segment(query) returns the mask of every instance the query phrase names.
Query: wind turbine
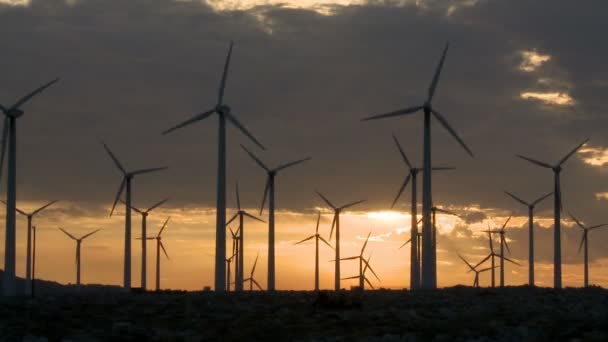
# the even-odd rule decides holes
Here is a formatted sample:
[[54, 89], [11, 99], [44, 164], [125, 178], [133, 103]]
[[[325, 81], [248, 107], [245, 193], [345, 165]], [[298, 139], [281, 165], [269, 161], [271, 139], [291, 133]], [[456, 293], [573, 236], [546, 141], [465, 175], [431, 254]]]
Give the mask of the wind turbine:
[[362, 121], [372, 120], [404, 115], [412, 114], [422, 110], [424, 114], [423, 160], [423, 201], [422, 205], [423, 217], [423, 225], [422, 229], [423, 237], [422, 279], [421, 280], [423, 288], [436, 288], [436, 265], [433, 265], [432, 242], [431, 208], [433, 204], [432, 198], [431, 163], [431, 116], [434, 116], [439, 122], [457, 141], [472, 157], [472, 152], [449, 124], [442, 114], [435, 110], [431, 104], [439, 79], [449, 45], [450, 44], [446, 44], [429, 89], [426, 101], [421, 105], [398, 110], [365, 118]]
[[[460, 218], [460, 216], [448, 210], [442, 209], [434, 206], [430, 209], [432, 213], [432, 241], [431, 246], [432, 250], [430, 254], [433, 261], [431, 265], [433, 268], [435, 276], [434, 278], [435, 282], [437, 279], [436, 275], [437, 271], [436, 267], [437, 261], [436, 250], [437, 244], [436, 237], [437, 233], [436, 220], [436, 213], [439, 212], [450, 215]], [[433, 286], [433, 288], [436, 288], [437, 284], [435, 283]]]
[[239, 233], [239, 238], [240, 250], [237, 262], [238, 266], [238, 269], [235, 276], [235, 291], [243, 291], [243, 285], [244, 256], [244, 218], [248, 217], [261, 222], [265, 223], [265, 221], [258, 218], [252, 215], [241, 209], [240, 197], [239, 190], [238, 181], [236, 184], [236, 198], [238, 211], [234, 215], [225, 225], [227, 226], [238, 217], [239, 219], [239, 226], [237, 230]]
[[135, 176], [143, 174], [167, 169], [167, 167], [163, 167], [135, 170], [137, 171], [127, 172], [126, 170], [106, 144], [102, 142], [105, 149], [117, 167], [123, 174], [123, 178], [122, 180], [110, 213], [111, 218], [117, 203], [121, 197], [122, 193], [126, 187], [126, 201], [123, 202], [126, 204], [125, 213], [125, 243], [124, 266], [123, 286], [126, 290], [130, 290], [131, 286], [131, 210], [132, 206], [131, 199], [131, 182]]
[[[491, 260], [491, 267], [490, 267], [492, 272], [491, 277], [491, 287], [494, 288], [495, 286], [495, 262], [494, 258], [497, 257], [501, 257], [500, 255], [496, 254], [493, 248], [493, 240], [491, 235], [492, 231], [488, 224], [488, 231], [484, 231], [488, 233], [489, 245], [490, 252], [487, 256], [474, 266], [476, 268], [480, 266], [482, 264], [489, 259]], [[505, 260], [517, 265], [519, 265], [519, 264], [503, 255], [504, 259]]]
[[334, 205], [323, 195], [317, 191], [315, 192], [325, 201], [328, 206], [332, 208], [334, 212], [334, 216], [330, 232], [330, 241], [335, 226], [336, 230], [335, 259], [335, 290], [338, 291], [340, 290], [340, 239], [340, 213], [345, 209], [361, 203], [366, 200], [361, 200], [357, 201], [338, 207]]
[[[141, 274], [141, 287], [144, 291], [146, 289], [147, 279], [147, 242], [146, 244], [147, 236], [147, 217], [150, 212], [161, 205], [168, 201], [168, 198], [155, 204], [146, 210], [139, 209], [134, 206], [130, 207], [138, 213], [142, 215], [142, 251]], [[121, 202], [125, 202], [121, 200]]]
[[[403, 150], [396, 136], [393, 133], [393, 138], [398, 149], [404, 161], [408, 167], [409, 171], [394, 200], [391, 206], [391, 210], [394, 207], [410, 180], [412, 180], [411, 221], [411, 237], [409, 241], [411, 241], [411, 261], [412, 259], [410, 270], [410, 289], [418, 289], [420, 286], [420, 261], [418, 258], [420, 247], [420, 241], [418, 238], [417, 203], [417, 178], [418, 172], [422, 170], [421, 168], [413, 167]], [[431, 170], [451, 170], [454, 168], [444, 167], [436, 167]]]
[[518, 202], [528, 207], [529, 223], [529, 286], [535, 286], [534, 271], [534, 230], [533, 232], [534, 224], [534, 209], [536, 205], [549, 196], [554, 193], [549, 193], [541, 197], [530, 203], [525, 201], [513, 194], [507, 191], [504, 191], [506, 194]]
[[245, 146], [241, 145], [244, 151], [263, 169], [267, 172], [267, 178], [260, 211], [260, 215], [262, 214], [267, 197], [269, 197], [269, 216], [268, 221], [269, 225], [268, 238], [268, 282], [267, 286], [269, 291], [275, 291], [275, 209], [275, 177], [279, 171], [296, 165], [311, 159], [311, 156], [284, 164], [272, 169], [268, 167], [257, 157], [249, 150]]
[[[359, 279], [359, 288], [360, 290], [364, 290], [364, 284], [367, 283], [370, 287], [371, 289], [375, 289], [371, 282], [370, 281], [365, 275], [368, 269], [372, 272], [376, 279], [380, 282], [380, 280], [375, 273], [371, 267], [370, 263], [369, 262], [371, 258], [371, 253], [366, 260], [362, 257], [360, 258], [360, 262], [359, 275], [350, 277], [342, 278], [342, 280], [353, 279]], [[362, 263], [365, 263], [365, 267], [361, 268]]]
[[576, 218], [570, 213], [568, 213], [572, 219], [583, 231], [583, 235], [579, 247], [578, 252], [579, 254], [584, 244], [584, 287], [587, 288], [588, 286], [588, 281], [589, 277], [588, 270], [588, 232], [595, 229], [603, 227], [608, 226], [608, 224], [600, 224], [589, 227], [584, 225]]
[[[499, 234], [500, 238], [500, 287], [504, 287], [504, 262], [505, 258], [504, 253], [505, 246], [509, 254], [511, 254], [505, 235], [506, 231], [505, 232], [506, 227], [512, 216], [509, 216], [503, 225], [500, 230], [493, 230], [492, 233]], [[513, 263], [520, 265], [514, 262]]]
[[366, 247], [368, 242], [371, 235], [371, 231], [370, 231], [362, 247], [360, 254], [356, 256], [348, 257], [339, 259], [343, 261], [348, 260], [359, 260], [359, 276], [344, 278], [341, 279], [354, 279], [359, 278], [359, 288], [364, 290], [364, 282], [366, 281], [371, 285], [365, 276], [365, 272], [363, 264], [365, 263], [365, 269], [369, 268], [376, 278], [380, 281], [376, 274], [368, 263], [363, 256]]
[[232, 238], [232, 256], [227, 260], [228, 264], [227, 277], [227, 291], [230, 292], [230, 264], [233, 259], [237, 260], [234, 262], [235, 267], [235, 291], [237, 286], [236, 283], [236, 278], [239, 273], [239, 245], [240, 241], [239, 230], [235, 233], [231, 228], [229, 228]]
[[[54, 200], [30, 213], [28, 213], [17, 208], [15, 208], [16, 211], [27, 218], [28, 228], [27, 226], [26, 261], [26, 282], [25, 293], [26, 295], [31, 294], [32, 290], [32, 278], [31, 274], [32, 262], [32, 221], [34, 216], [48, 207], [57, 202], [57, 200]], [[6, 204], [5, 200], [0, 202]]]
[[4, 123], [2, 141], [2, 148], [0, 152], [0, 179], [1, 179], [4, 162], [4, 156], [6, 152], [8, 139], [8, 156], [7, 179], [7, 197], [5, 243], [5, 263], [4, 268], [3, 291], [5, 296], [16, 296], [16, 275], [15, 271], [16, 267], [16, 197], [16, 146], [17, 148], [16, 127], [17, 119], [22, 116], [24, 112], [21, 107], [35, 96], [58, 81], [60, 79], [56, 79], [43, 85], [21, 98], [12, 105], [8, 107], [0, 105], [0, 109], [5, 116]]
[[81, 282], [80, 283], [81, 277], [81, 244], [83, 240], [99, 231], [101, 229], [98, 229], [85, 235], [80, 238], [79, 239], [75, 237], [62, 228], [59, 228], [62, 232], [66, 234], [67, 236], [76, 241], [76, 284], [78, 288], [80, 288]]
[[225, 224], [226, 220], [226, 119], [230, 122], [257, 145], [262, 149], [266, 149], [261, 144], [238, 120], [232, 113], [230, 107], [224, 103], [223, 99], [226, 82], [233, 44], [231, 41], [225, 64], [219, 89], [219, 94], [217, 103], [215, 107], [197, 115], [163, 132], [165, 134], [199, 121], [203, 120], [214, 113], [218, 114], [219, 123], [218, 146], [218, 162], [216, 216], [216, 244], [215, 267], [215, 292], [221, 292], [226, 290], [225, 278], [226, 240]]
[[253, 284], [255, 284], [261, 292], [263, 289], [260, 285], [254, 278], [254, 274], [258, 259], [259, 255], [259, 252], [257, 255], [250, 274], [250, 277], [243, 280], [243, 282], [245, 282], [249, 281], [249, 291], [253, 291]]
[[36, 230], [37, 230], [36, 226], [32, 226], [33, 234], [32, 263], [32, 275], [31, 290], [31, 294], [30, 292], [32, 299], [35, 295], [35, 276], [36, 256]]
[[471, 271], [475, 272], [475, 276], [474, 280], [473, 287], [478, 288], [479, 288], [479, 274], [481, 273], [492, 269], [492, 267], [489, 267], [479, 270], [475, 267], [473, 266], [465, 259], [459, 254], [458, 255], [462, 261], [464, 261], [466, 264], [470, 269], [468, 272], [472, 272]]
[[140, 238], [138, 239], [147, 240], [156, 240], [156, 292], [160, 291], [160, 250], [162, 250], [168, 260], [170, 259], [163, 244], [161, 235], [163, 231], [166, 227], [171, 217], [168, 217], [164, 223], [156, 237], [148, 237], [144, 239]]
[[319, 212], [318, 214], [315, 234], [300, 241], [294, 244], [297, 245], [302, 243], [315, 238], [315, 291], [319, 291], [319, 239], [323, 242], [328, 246], [333, 249], [333, 248], [325, 239], [321, 237], [319, 233], [318, 234], [321, 213]]
[[562, 165], [585, 144], [590, 140], [586, 138], [582, 143], [577, 146], [564, 157], [555, 165], [551, 165], [522, 155], [516, 155], [520, 158], [542, 167], [547, 168], [552, 170], [554, 174], [554, 288], [562, 288], [561, 269], [561, 216], [562, 206], [561, 193], [560, 174], [562, 170]]

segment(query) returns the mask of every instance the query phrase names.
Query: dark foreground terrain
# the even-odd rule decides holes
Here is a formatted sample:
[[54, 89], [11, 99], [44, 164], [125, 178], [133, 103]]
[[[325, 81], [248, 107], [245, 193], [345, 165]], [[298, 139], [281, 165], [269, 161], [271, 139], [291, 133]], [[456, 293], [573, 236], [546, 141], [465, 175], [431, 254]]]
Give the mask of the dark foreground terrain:
[[80, 295], [68, 294], [48, 295], [35, 299], [0, 299], [0, 341], [70, 340], [75, 341], [199, 341], [203, 340], [242, 341], [300, 340], [341, 341], [361, 340], [384, 341], [608, 341], [608, 291], [599, 288], [554, 290], [519, 287], [492, 290], [456, 287], [428, 292], [389, 291], [347, 292], [338, 293], [282, 292], [271, 294], [256, 292], [219, 295], [209, 292], [187, 293], [178, 292], [129, 294], [118, 291], [102, 291]]

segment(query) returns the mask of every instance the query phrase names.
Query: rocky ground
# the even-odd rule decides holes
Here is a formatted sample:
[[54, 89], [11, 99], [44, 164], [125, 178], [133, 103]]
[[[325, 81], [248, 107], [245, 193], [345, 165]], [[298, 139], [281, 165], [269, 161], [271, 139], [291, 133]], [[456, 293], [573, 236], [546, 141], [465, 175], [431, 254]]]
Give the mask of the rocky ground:
[[608, 291], [600, 288], [555, 290], [518, 287], [499, 289], [476, 289], [456, 287], [436, 291], [418, 292], [381, 290], [362, 293], [352, 292], [278, 292], [274, 294], [255, 292], [219, 295], [209, 292], [124, 293], [111, 291], [78, 295], [72, 294], [47, 295], [34, 299], [0, 299], [0, 341], [125, 341], [202, 341], [211, 340], [232, 341], [310, 341], [352, 341], [356, 340], [387, 341], [608, 341]]

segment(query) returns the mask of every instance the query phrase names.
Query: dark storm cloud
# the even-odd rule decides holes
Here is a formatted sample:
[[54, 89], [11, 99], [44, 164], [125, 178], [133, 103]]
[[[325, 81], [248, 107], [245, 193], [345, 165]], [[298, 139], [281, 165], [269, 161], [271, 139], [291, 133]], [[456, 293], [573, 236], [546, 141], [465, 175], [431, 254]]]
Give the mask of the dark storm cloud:
[[[501, 193], [504, 188], [531, 199], [551, 190], [551, 173], [514, 157], [519, 152], [553, 163], [588, 135], [596, 147], [607, 146], [604, 95], [608, 87], [607, 52], [603, 42], [605, 2], [595, 1], [585, 4], [547, 1], [481, 1], [446, 14], [447, 2], [436, 1], [423, 8], [385, 4], [337, 7], [332, 17], [310, 11], [267, 6], [251, 10], [218, 13], [201, 3], [163, 0], [129, 1], [82, 0], [70, 5], [58, 0], [33, 1], [29, 8], [0, 6], [0, 38], [3, 43], [1, 101], [5, 103], [47, 80], [60, 75], [62, 81], [27, 105], [27, 114], [18, 121], [20, 200], [58, 198], [84, 203], [108, 204], [119, 186], [120, 174], [100, 145], [100, 138], [108, 143], [128, 169], [169, 165], [170, 171], [135, 178], [135, 205], [144, 206], [170, 195], [172, 205], [196, 203], [214, 205], [215, 190], [217, 122], [215, 117], [164, 137], [160, 132], [196, 113], [214, 106], [220, 73], [229, 40], [236, 40], [226, 97], [238, 117], [269, 149], [253, 151], [272, 165], [311, 155], [313, 160], [278, 176], [278, 206], [300, 210], [321, 204], [311, 191], [317, 188], [339, 203], [367, 197], [367, 209], [387, 209], [406, 171], [389, 134], [396, 132], [411, 160], [421, 164], [421, 115], [378, 122], [360, 123], [362, 117], [422, 102], [444, 42], [452, 42], [434, 105], [448, 118], [477, 156], [470, 159], [437, 122], [433, 123], [433, 157], [436, 164], [455, 166], [458, 170], [434, 176], [434, 200], [439, 204], [470, 205], [526, 212]], [[605, 203], [596, 200], [594, 193], [608, 190], [606, 168], [590, 167], [574, 156], [563, 170], [564, 205], [594, 220], [602, 220]], [[244, 202], [251, 206], [259, 205], [265, 175], [237, 145], [254, 146], [233, 127], [228, 128], [229, 195], [233, 194], [234, 181], [240, 179]], [[576, 111], [519, 99], [520, 91], [568, 91], [577, 101]], [[552, 58], [530, 74], [519, 70], [520, 51], [533, 49]], [[551, 79], [548, 85], [538, 85], [539, 78]], [[400, 201], [401, 208], [409, 208], [408, 200]]]

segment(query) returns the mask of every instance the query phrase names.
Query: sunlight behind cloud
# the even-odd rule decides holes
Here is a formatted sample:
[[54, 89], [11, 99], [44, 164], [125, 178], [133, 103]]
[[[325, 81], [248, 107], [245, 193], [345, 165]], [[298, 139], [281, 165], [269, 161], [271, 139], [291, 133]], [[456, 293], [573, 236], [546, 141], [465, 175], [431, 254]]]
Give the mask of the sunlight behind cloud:
[[16, 6], [27, 6], [30, 4], [31, 0], [0, 0], [0, 4]]
[[584, 147], [578, 150], [582, 160], [587, 164], [593, 166], [598, 166], [600, 167], [608, 163], [608, 149], [597, 147]]
[[573, 98], [569, 94], [561, 92], [523, 92], [519, 95], [522, 99], [526, 99], [537, 100], [542, 102], [546, 104], [553, 105], [564, 106], [573, 105], [575, 102]]
[[527, 51], [521, 51], [520, 53], [522, 58], [522, 62], [519, 66], [519, 70], [527, 72], [532, 72], [536, 70], [544, 63], [551, 59], [551, 55], [543, 55], [533, 50]]

